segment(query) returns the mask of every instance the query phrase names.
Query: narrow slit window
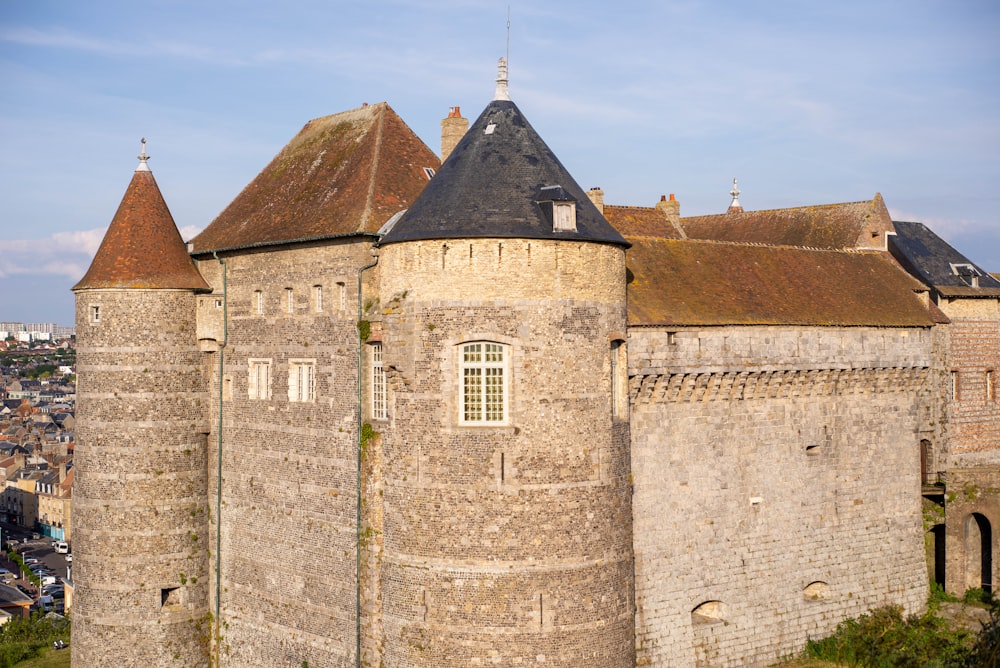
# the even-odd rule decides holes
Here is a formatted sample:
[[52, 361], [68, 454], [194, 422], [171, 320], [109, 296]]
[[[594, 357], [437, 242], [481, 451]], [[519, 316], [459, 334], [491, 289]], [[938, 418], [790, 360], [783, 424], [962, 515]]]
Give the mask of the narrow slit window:
[[314, 309], [316, 313], [321, 313], [323, 310], [323, 285], [316, 285], [313, 287], [314, 299]]
[[263, 292], [260, 290], [256, 290], [254, 293], [254, 305], [256, 313], [259, 315], [263, 314]]
[[287, 313], [290, 315], [294, 313], [294, 292], [292, 288], [286, 288], [287, 309]]
[[371, 345], [372, 377], [371, 387], [372, 389], [372, 419], [387, 419], [387, 394], [386, 375], [383, 363], [382, 354], [382, 347], [381, 343], [375, 343]]
[[993, 370], [986, 371], [985, 380], [986, 400], [992, 403], [995, 399], [995, 375]]

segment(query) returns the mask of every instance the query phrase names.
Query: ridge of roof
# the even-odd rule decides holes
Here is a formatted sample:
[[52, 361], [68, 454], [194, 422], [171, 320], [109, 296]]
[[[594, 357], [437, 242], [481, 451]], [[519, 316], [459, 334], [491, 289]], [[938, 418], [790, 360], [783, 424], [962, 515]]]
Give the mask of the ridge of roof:
[[[467, 238], [526, 238], [599, 242], [627, 246], [628, 242], [609, 223], [530, 124], [513, 101], [495, 98], [486, 107], [455, 147], [426, 188], [381, 240], [381, 245], [414, 240]], [[561, 186], [566, 196], [571, 197], [576, 207], [576, 230], [554, 230], [552, 221], [543, 208], [542, 187]]]
[[194, 265], [152, 173], [143, 161], [134, 173], [121, 202], [85, 275], [72, 289], [73, 291], [112, 288], [147, 289], [188, 289], [206, 291], [211, 289]]
[[441, 165], [438, 158], [385, 101], [331, 115], [310, 120], [208, 226], [192, 240], [192, 253], [268, 246], [303, 241], [376, 233], [385, 221], [412, 202], [429, 181], [425, 168], [435, 170]]
[[872, 200], [763, 210], [730, 212], [698, 216], [682, 217], [679, 222], [689, 238], [709, 238], [722, 240], [753, 241], [776, 245], [841, 249], [855, 247], [882, 248], [884, 234], [892, 232], [891, 220], [881, 195], [877, 192]]
[[898, 266], [886, 253], [871, 250], [847, 252], [835, 250], [691, 240], [628, 237], [632, 244], [625, 257], [630, 276], [627, 290], [629, 326], [669, 326], [766, 325], [930, 327], [935, 320], [915, 292], [924, 286]]

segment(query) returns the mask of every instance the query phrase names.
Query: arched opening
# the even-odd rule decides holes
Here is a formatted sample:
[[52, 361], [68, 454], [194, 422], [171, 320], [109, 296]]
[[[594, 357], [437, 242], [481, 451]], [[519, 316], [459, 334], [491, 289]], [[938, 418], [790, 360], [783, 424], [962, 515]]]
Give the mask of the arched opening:
[[945, 584], [945, 524], [935, 524], [929, 532], [931, 567], [931, 576], [934, 582], [944, 590]]
[[724, 605], [721, 601], [714, 600], [701, 603], [692, 610], [691, 615], [693, 624], [707, 624], [720, 622], [724, 621], [725, 610]]
[[815, 581], [806, 586], [803, 591], [804, 598], [808, 601], [818, 601], [828, 598], [829, 594], [829, 587], [828, 583], [820, 581]]
[[966, 589], [980, 588], [985, 592], [992, 592], [992, 530], [989, 520], [983, 515], [979, 513], [974, 513], [966, 517], [964, 524], [965, 561]]

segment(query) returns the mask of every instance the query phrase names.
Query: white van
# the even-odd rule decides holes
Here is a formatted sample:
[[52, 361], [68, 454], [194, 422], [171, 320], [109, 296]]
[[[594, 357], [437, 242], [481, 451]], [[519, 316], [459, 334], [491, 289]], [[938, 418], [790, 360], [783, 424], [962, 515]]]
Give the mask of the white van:
[[63, 554], [69, 554], [69, 546], [67, 542], [63, 541], [58, 541], [53, 543], [53, 549], [56, 553]]

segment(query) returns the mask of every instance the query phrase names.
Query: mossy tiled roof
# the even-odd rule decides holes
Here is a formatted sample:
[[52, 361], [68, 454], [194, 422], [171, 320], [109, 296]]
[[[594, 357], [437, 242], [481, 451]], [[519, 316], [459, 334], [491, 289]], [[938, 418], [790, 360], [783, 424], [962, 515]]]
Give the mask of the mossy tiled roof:
[[884, 233], [893, 231], [891, 219], [881, 195], [877, 194], [872, 200], [866, 201], [688, 217], [681, 218], [681, 225], [687, 238], [828, 249], [871, 248], [884, 248]]
[[915, 292], [924, 286], [906, 273], [885, 253], [873, 251], [836, 251], [704, 241], [631, 237], [626, 259], [629, 272], [628, 295], [628, 321], [630, 326], [782, 325], [920, 327], [932, 326], [934, 319]]
[[209, 286], [197, 270], [187, 251], [164, 199], [151, 172], [143, 167], [135, 172], [116, 213], [86, 274], [72, 290], [111, 288], [210, 290]]
[[682, 230], [673, 223], [662, 210], [656, 207], [649, 207], [614, 205], [604, 205], [603, 212], [605, 217], [623, 236], [630, 237], [635, 236], [677, 239], [685, 237]]
[[390, 217], [409, 206], [429, 181], [424, 168], [439, 169], [440, 161], [386, 103], [380, 103], [310, 121], [208, 227], [192, 240], [195, 254], [216, 250], [271, 245], [298, 241], [376, 232]]

